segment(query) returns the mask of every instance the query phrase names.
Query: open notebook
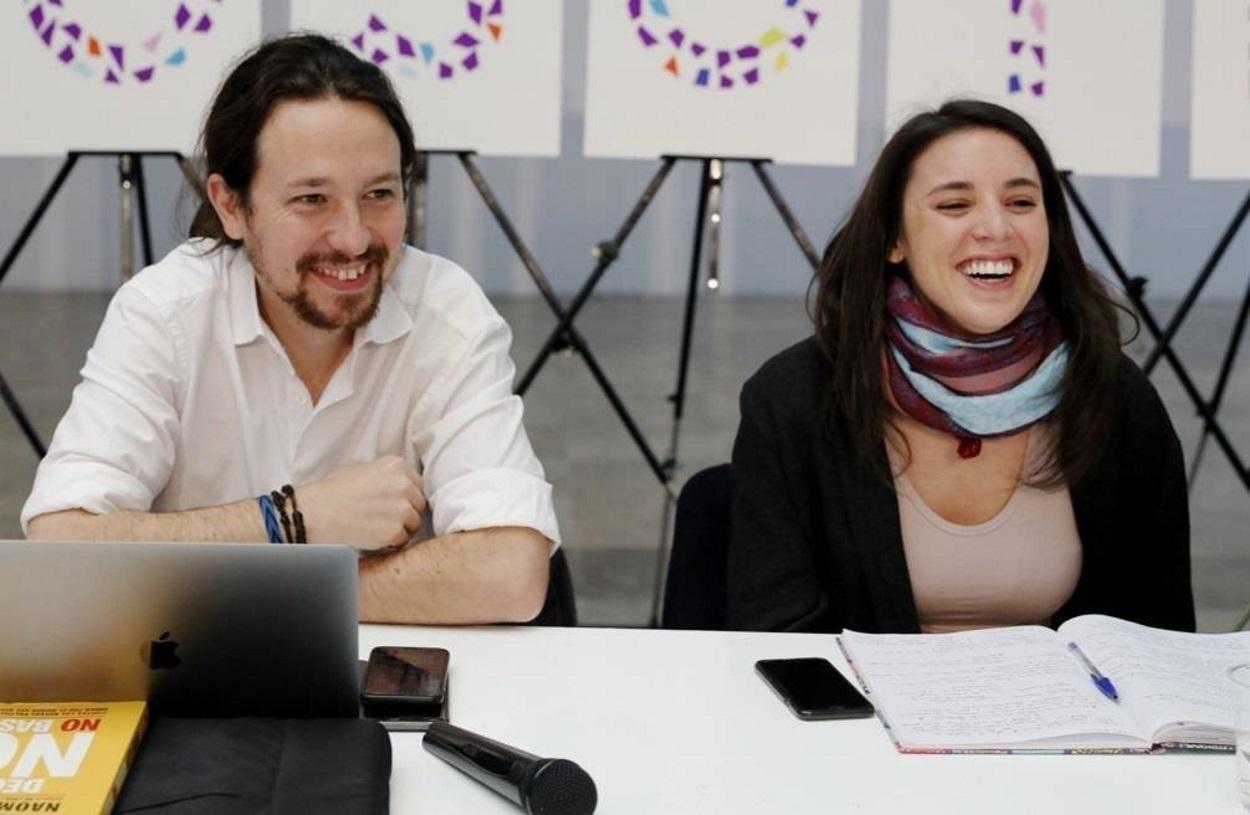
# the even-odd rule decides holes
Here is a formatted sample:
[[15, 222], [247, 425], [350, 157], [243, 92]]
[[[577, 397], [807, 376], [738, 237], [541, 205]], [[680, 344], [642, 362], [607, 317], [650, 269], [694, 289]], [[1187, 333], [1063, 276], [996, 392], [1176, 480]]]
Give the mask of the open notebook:
[[[1147, 752], [1167, 748], [1232, 749], [1234, 720], [1233, 685], [1226, 675], [1229, 666], [1250, 661], [1250, 633], [1196, 634], [1155, 629], [1107, 616], [1087, 615], [1066, 621], [1057, 631], [1035, 625], [944, 634], [876, 635], [845, 631], [838, 641], [900, 752]], [[1114, 702], [1099, 691], [1085, 667], [1066, 647], [1072, 641], [1114, 684], [1120, 699]]]

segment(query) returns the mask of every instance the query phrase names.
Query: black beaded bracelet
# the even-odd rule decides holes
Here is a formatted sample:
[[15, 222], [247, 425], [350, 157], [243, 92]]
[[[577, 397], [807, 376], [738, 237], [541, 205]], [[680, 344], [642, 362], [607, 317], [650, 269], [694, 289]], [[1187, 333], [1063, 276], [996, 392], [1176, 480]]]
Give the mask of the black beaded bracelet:
[[276, 490], [271, 492], [270, 496], [279, 514], [285, 541], [288, 543], [294, 542], [292, 530], [291, 520], [286, 508], [286, 498], [284, 494]]
[[289, 483], [280, 488], [284, 496], [290, 500], [291, 508], [291, 516], [293, 520], [295, 533], [294, 542], [300, 544], [307, 544], [307, 538], [303, 515], [299, 510], [294, 489]]

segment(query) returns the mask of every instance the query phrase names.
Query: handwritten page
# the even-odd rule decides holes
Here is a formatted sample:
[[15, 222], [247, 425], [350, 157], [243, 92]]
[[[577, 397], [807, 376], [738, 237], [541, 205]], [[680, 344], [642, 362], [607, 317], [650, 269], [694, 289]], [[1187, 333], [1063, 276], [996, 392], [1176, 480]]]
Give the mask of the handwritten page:
[[1069, 621], [1059, 628], [1060, 639], [1077, 641], [1084, 652], [1116, 685], [1122, 697], [1130, 702], [1130, 710], [1142, 731], [1150, 733], [1177, 723], [1200, 724], [1231, 731], [1234, 725], [1233, 686], [1226, 673], [1234, 665], [1250, 661], [1250, 632], [1227, 634], [1198, 634], [1161, 630], [1106, 616], [1086, 615]]
[[1143, 748], [1144, 740], [1120, 706], [1102, 696], [1053, 631], [1037, 625], [942, 634], [902, 635], [867, 635], [845, 630], [841, 641], [861, 677], [865, 678], [877, 706], [900, 748], [945, 748], [992, 749], [1045, 741], [1072, 743], [1074, 735], [1089, 734], [1080, 746]]

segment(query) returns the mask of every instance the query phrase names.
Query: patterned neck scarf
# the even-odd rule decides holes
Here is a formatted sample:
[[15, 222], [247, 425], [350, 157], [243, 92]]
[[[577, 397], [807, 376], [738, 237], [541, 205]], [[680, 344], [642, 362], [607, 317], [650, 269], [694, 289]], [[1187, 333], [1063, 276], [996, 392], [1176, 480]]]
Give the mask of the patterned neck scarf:
[[908, 415], [926, 425], [958, 437], [960, 458], [972, 458], [980, 453], [982, 438], [1012, 434], [1028, 427], [1051, 414], [1058, 405], [1060, 384], [1068, 362], [1068, 343], [1061, 338], [1059, 327], [1038, 293], [1014, 321], [994, 334], [978, 335], [955, 330], [943, 325], [914, 293], [906, 278], [893, 276], [887, 292], [886, 359], [888, 381], [895, 403]]

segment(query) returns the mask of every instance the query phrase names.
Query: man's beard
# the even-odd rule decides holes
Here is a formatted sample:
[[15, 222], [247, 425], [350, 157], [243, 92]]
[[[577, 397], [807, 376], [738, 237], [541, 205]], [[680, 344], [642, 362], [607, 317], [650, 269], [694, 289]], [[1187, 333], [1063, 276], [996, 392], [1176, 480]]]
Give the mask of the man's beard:
[[[311, 326], [324, 330], [355, 329], [364, 326], [375, 317], [379, 307], [383, 286], [383, 272], [389, 260], [390, 252], [383, 244], [373, 244], [361, 255], [352, 257], [336, 252], [304, 255], [295, 265], [299, 275], [299, 284], [295, 293], [288, 294], [271, 287], [278, 297], [291, 306], [298, 317]], [[339, 294], [335, 297], [340, 315], [329, 314], [317, 306], [309, 294], [306, 282], [316, 268], [337, 267], [362, 263], [373, 270], [375, 279], [366, 291], [350, 295]], [[273, 281], [256, 262], [249, 252], [253, 267], [268, 279]]]

